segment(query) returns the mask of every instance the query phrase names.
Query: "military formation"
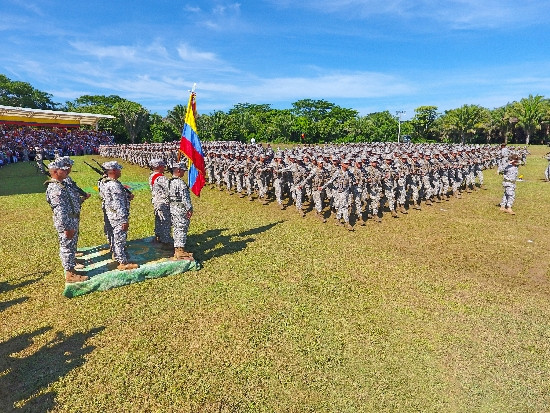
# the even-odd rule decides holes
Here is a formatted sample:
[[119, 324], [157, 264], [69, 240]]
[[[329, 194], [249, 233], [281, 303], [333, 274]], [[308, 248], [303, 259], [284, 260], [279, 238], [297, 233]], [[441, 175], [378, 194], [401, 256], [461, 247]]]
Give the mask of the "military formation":
[[[519, 163], [524, 163], [528, 152], [524, 149], [483, 145], [378, 143], [312, 146], [301, 146], [290, 149], [273, 149], [269, 144], [265, 147], [260, 144], [244, 144], [237, 142], [204, 142], [206, 177], [212, 188], [265, 204], [276, 202], [282, 210], [292, 206], [302, 217], [310, 210], [324, 223], [331, 215], [337, 224], [353, 230], [352, 222], [364, 225], [369, 220], [380, 223], [386, 214], [394, 218], [408, 213], [410, 209], [421, 210], [423, 206], [428, 206], [462, 196], [483, 187], [484, 182], [483, 171], [495, 167], [502, 173], [511, 154], [517, 155]], [[177, 143], [99, 147], [101, 155], [119, 157], [141, 165], [151, 161], [147, 158], [153, 155], [167, 162], [177, 156]]]
[[[202, 147], [205, 153], [206, 181], [212, 188], [265, 204], [275, 203], [283, 210], [290, 207], [303, 217], [311, 210], [324, 224], [331, 215], [337, 224], [353, 232], [355, 224], [364, 225], [369, 220], [379, 224], [387, 213], [393, 219], [438, 202], [445, 202], [484, 187], [483, 171], [495, 167], [503, 176], [504, 195], [500, 205], [502, 211], [513, 214], [512, 205], [515, 199], [515, 183], [518, 179], [518, 165], [524, 164], [528, 153], [525, 148], [509, 148], [504, 144], [499, 147], [484, 145], [402, 144], [386, 143], [310, 146], [300, 146], [289, 149], [274, 149], [267, 145], [232, 142], [205, 142]], [[118, 145], [100, 146], [100, 156], [121, 158], [152, 170], [149, 180], [155, 219], [155, 240], [162, 248], [174, 250], [174, 259], [194, 259], [185, 248], [187, 233], [193, 211], [189, 188], [183, 179], [187, 169], [187, 162], [178, 160], [178, 142], [162, 144]], [[68, 282], [86, 281], [88, 277], [77, 272], [83, 266], [77, 262], [77, 246], [81, 203], [89, 197], [69, 176], [73, 162], [68, 156], [59, 156], [47, 165], [50, 180], [46, 181], [46, 198], [53, 211], [54, 226], [58, 233], [61, 260]], [[126, 248], [132, 194], [120, 181], [122, 166], [116, 160], [100, 164], [98, 185], [104, 217], [104, 230], [108, 240], [113, 260], [118, 261], [118, 270], [131, 270], [139, 267], [130, 261]], [[172, 177], [165, 176], [166, 168], [171, 168]]]

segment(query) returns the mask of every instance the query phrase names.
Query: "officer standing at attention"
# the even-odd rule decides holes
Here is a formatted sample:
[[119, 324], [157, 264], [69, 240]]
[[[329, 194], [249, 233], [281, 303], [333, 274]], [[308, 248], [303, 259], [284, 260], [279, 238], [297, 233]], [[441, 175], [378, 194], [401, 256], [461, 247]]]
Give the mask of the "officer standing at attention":
[[156, 241], [162, 243], [164, 249], [173, 249], [173, 240], [170, 234], [171, 223], [170, 220], [170, 209], [168, 195], [168, 180], [164, 175], [166, 164], [162, 159], [153, 159], [149, 162], [152, 169], [149, 179], [149, 183], [152, 194], [152, 203], [154, 207], [155, 221], [155, 233]]
[[69, 167], [58, 161], [51, 161], [48, 167], [51, 177], [44, 185], [47, 185], [46, 198], [52, 209], [54, 226], [57, 231], [60, 248], [60, 257], [62, 265], [65, 271], [66, 283], [80, 282], [88, 280], [88, 277], [80, 275], [75, 272], [76, 259], [75, 256], [77, 248], [79, 229], [80, 207], [80, 200], [77, 193], [67, 188], [63, 182], [67, 177], [69, 173]]
[[173, 177], [168, 180], [168, 189], [170, 205], [171, 222], [173, 227], [174, 249], [174, 259], [178, 260], [182, 259], [189, 260], [193, 259], [193, 254], [185, 250], [185, 246], [191, 217], [193, 212], [189, 188], [182, 178], [187, 170], [186, 162], [178, 162], [171, 165]]
[[114, 258], [119, 264], [117, 269], [122, 270], [131, 270], [139, 267], [139, 265], [130, 262], [125, 248], [129, 226], [130, 202], [134, 196], [126, 192], [122, 184], [118, 179], [120, 178], [122, 166], [115, 161], [109, 161], [101, 165], [106, 172], [107, 176], [101, 180], [100, 191], [100, 195], [102, 199], [102, 206], [105, 213], [105, 224], [104, 229], [108, 239]]

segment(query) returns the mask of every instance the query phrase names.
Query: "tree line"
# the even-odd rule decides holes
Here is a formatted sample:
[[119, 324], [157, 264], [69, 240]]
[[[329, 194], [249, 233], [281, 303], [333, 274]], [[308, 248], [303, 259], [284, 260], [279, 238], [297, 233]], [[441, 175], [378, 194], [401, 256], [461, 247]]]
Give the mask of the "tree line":
[[[538, 95], [524, 98], [491, 110], [478, 105], [464, 105], [459, 108], [439, 112], [437, 106], [421, 106], [415, 109], [412, 119], [402, 121], [397, 113], [393, 114], [388, 111], [377, 112], [362, 116], [354, 109], [344, 108], [325, 100], [302, 99], [293, 103], [289, 109], [274, 109], [268, 104], [238, 103], [227, 111], [216, 111], [198, 116], [197, 126], [201, 140], [250, 142], [251, 138], [258, 142], [316, 144], [395, 141], [400, 137], [410, 138], [412, 142], [497, 143], [505, 142], [515, 144], [548, 143], [550, 130], [550, 100]], [[178, 104], [163, 116], [151, 112], [141, 104], [113, 95], [85, 95], [63, 104], [53, 102], [51, 94], [37, 90], [27, 82], [13, 81], [0, 73], [0, 105], [114, 115], [116, 119], [102, 119], [98, 128], [111, 131], [117, 142], [164, 142], [179, 139], [185, 121], [186, 107]]]

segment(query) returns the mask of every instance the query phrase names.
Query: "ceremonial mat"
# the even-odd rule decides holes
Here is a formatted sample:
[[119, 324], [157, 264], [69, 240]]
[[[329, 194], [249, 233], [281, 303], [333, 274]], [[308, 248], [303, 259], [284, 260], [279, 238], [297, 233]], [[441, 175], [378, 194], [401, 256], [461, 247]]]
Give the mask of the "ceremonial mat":
[[173, 251], [162, 250], [159, 244], [151, 238], [129, 241], [126, 245], [130, 261], [140, 265], [138, 269], [121, 271], [117, 269], [118, 263], [111, 259], [111, 253], [108, 245], [98, 246], [78, 249], [84, 255], [78, 258], [78, 262], [83, 263], [85, 269], [77, 270], [79, 274], [90, 276], [89, 280], [75, 283], [66, 283], [63, 295], [70, 298], [90, 293], [96, 291], [102, 291], [146, 280], [179, 274], [189, 271], [197, 271], [201, 266], [194, 260], [172, 260]]

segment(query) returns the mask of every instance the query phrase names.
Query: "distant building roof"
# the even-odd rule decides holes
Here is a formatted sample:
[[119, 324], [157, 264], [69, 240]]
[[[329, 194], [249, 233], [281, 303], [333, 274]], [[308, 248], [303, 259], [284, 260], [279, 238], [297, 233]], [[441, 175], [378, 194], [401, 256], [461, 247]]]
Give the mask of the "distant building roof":
[[33, 126], [41, 126], [78, 127], [81, 125], [87, 125], [96, 126], [100, 119], [113, 119], [116, 117], [109, 115], [58, 111], [26, 108], [6, 106], [0, 105], [0, 123], [19, 124], [23, 124]]

